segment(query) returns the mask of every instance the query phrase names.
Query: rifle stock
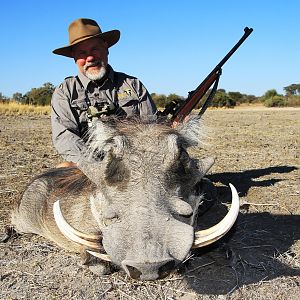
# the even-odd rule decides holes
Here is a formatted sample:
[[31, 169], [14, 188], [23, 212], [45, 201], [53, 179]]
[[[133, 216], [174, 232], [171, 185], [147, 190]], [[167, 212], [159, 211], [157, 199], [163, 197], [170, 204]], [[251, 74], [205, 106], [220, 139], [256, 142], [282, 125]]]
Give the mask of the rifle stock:
[[[209, 74], [200, 84], [193, 92], [189, 93], [188, 97], [185, 102], [176, 109], [174, 111], [171, 118], [173, 122], [173, 127], [176, 127], [177, 124], [183, 121], [186, 116], [188, 116], [195, 107], [213, 84], [213, 83], [218, 83], [218, 80], [221, 74], [221, 68], [252, 32], [254, 30], [251, 28], [245, 27], [243, 36], [240, 39], [234, 46]], [[208, 98], [202, 107], [200, 114], [202, 115], [212, 100], [213, 97], [208, 96]], [[214, 88], [216, 91], [217, 85], [216, 84]]]

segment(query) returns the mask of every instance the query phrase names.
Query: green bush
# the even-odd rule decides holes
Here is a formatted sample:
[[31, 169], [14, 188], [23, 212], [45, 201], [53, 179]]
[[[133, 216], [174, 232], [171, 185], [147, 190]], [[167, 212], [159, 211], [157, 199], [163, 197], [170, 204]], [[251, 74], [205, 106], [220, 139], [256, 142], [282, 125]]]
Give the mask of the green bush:
[[277, 96], [280, 96], [275, 89], [271, 89], [271, 90], [266, 91], [264, 95], [263, 96], [263, 100], [272, 99]]
[[184, 98], [173, 93], [168, 95], [169, 96], [163, 95], [165, 94], [160, 94], [152, 93], [151, 96], [153, 100], [157, 107], [162, 108], [166, 107], [169, 103], [175, 100], [179, 102], [184, 100]]
[[264, 105], [268, 107], [282, 107], [287, 105], [287, 103], [284, 97], [282, 96], [277, 95], [272, 97], [271, 97], [267, 99], [264, 101]]
[[236, 106], [236, 102], [227, 95], [228, 94], [222, 91], [218, 91], [215, 96], [212, 102], [212, 106], [215, 107], [226, 107], [228, 108]]

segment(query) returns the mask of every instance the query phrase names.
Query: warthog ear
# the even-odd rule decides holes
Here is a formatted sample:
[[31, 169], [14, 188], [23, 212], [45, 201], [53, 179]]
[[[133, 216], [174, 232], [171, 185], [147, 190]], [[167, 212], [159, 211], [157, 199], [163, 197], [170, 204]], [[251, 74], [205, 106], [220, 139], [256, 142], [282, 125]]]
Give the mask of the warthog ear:
[[113, 123], [97, 120], [89, 130], [88, 134], [87, 147], [81, 158], [78, 164], [79, 169], [91, 180], [98, 185], [103, 178], [105, 173], [107, 164], [109, 163], [112, 155], [115, 157], [122, 157], [126, 143], [126, 138], [119, 134]]
[[108, 140], [100, 146], [102, 147], [89, 150], [82, 158], [78, 163], [79, 169], [91, 180], [98, 185], [104, 177], [110, 184], [116, 184], [124, 179], [128, 175], [128, 171], [123, 162], [122, 158], [127, 144], [127, 140], [125, 136], [117, 136]]
[[[188, 121], [181, 123], [177, 126], [177, 130], [179, 134], [183, 137], [184, 141], [183, 142], [183, 146], [188, 147], [192, 146], [196, 146], [200, 144], [202, 140], [205, 135], [203, 123], [203, 120], [198, 116], [194, 117], [191, 117]], [[185, 144], [184, 146], [184, 142], [185, 140]]]
[[109, 152], [113, 152], [116, 157], [120, 157], [123, 156], [124, 150], [127, 144], [127, 138], [121, 133], [116, 129], [114, 123], [110, 124], [110, 123], [97, 120], [90, 129], [88, 133], [88, 137], [87, 144], [88, 148], [85, 156], [89, 158], [87, 159], [93, 160], [93, 158], [103, 158]]
[[213, 165], [215, 161], [215, 158], [213, 157], [208, 157], [204, 158], [198, 161], [199, 169], [201, 169], [201, 170], [204, 175], [208, 173], [208, 172], [211, 168]]
[[104, 148], [107, 146], [109, 140], [110, 141], [114, 137], [118, 135], [118, 133], [114, 126], [108, 123], [99, 120], [92, 124], [94, 125], [89, 129], [88, 134], [88, 141], [87, 139], [88, 151], [90, 155], [92, 155], [105, 150]]

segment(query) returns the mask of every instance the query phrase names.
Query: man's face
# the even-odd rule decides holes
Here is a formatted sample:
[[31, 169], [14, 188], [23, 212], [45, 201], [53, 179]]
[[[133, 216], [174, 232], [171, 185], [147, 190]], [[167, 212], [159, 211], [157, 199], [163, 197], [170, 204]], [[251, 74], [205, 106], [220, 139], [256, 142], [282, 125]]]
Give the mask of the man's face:
[[95, 37], [82, 42], [74, 46], [72, 50], [73, 56], [80, 72], [81, 72], [91, 80], [101, 80], [105, 75], [108, 62], [108, 50], [107, 43], [99, 38]]

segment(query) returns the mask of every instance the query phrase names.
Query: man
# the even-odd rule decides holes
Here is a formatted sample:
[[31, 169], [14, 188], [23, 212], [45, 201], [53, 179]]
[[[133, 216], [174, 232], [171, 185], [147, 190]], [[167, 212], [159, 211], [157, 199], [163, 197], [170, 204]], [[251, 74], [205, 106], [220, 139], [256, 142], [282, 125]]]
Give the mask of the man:
[[88, 19], [77, 19], [70, 24], [69, 29], [69, 45], [54, 50], [52, 53], [69, 57], [74, 59], [78, 68], [78, 75], [66, 78], [54, 91], [51, 104], [52, 108], [51, 120], [52, 124], [52, 136], [54, 145], [58, 152], [66, 161], [58, 166], [63, 167], [75, 165], [79, 160], [85, 151], [86, 147], [84, 139], [92, 117], [111, 114], [120, 115], [128, 117], [136, 115], [143, 116], [155, 115], [157, 111], [156, 107], [148, 92], [141, 82], [136, 78], [119, 72], [115, 72], [108, 63], [109, 48], [118, 42], [120, 35], [119, 30], [113, 30], [106, 32], [102, 32], [99, 26], [94, 20]]

